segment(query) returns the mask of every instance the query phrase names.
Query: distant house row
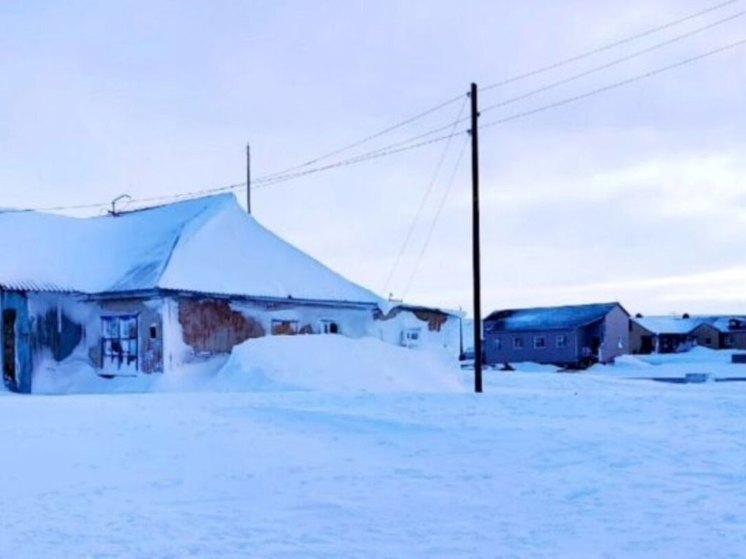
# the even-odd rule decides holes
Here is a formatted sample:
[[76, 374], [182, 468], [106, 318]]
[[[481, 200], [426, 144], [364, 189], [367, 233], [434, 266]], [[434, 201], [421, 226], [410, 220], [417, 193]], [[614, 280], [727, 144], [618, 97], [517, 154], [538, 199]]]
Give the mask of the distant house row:
[[667, 353], [685, 351], [694, 346], [700, 346], [712, 349], [746, 349], [746, 316], [691, 316], [686, 314], [679, 317], [647, 317], [637, 316], [631, 320], [630, 340], [632, 353]]
[[505, 364], [528, 361], [570, 367], [583, 367], [596, 362], [609, 363], [622, 354], [665, 353], [681, 352], [699, 346], [715, 349], [746, 349], [746, 316], [680, 316], [633, 317], [617, 302], [595, 304], [500, 310], [488, 315], [483, 324], [484, 359], [487, 364]]

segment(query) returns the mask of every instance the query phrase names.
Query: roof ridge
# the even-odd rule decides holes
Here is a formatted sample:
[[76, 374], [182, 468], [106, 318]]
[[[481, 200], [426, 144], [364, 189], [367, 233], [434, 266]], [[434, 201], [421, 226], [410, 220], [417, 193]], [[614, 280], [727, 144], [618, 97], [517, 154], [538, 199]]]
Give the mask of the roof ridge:
[[[182, 238], [184, 232], [189, 226], [194, 226], [196, 220], [200, 220], [194, 231], [194, 234], [226, 207], [225, 203], [219, 204], [207, 205], [201, 209], [191, 217], [182, 223], [168, 251], [166, 258], [164, 258], [156, 277], [155, 286], [159, 287], [163, 276], [171, 261], [175, 250]], [[228, 200], [223, 194], [210, 196], [199, 198], [203, 200], [207, 198], [222, 198]], [[207, 219], [199, 219], [205, 214], [209, 212]]]

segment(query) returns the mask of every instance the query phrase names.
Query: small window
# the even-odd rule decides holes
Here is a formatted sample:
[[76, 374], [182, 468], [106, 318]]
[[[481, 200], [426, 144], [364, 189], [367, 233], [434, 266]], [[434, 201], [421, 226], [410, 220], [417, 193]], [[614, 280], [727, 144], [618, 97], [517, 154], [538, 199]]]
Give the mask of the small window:
[[402, 332], [402, 345], [409, 347], [414, 347], [419, 345], [421, 340], [421, 328], [408, 328]]
[[325, 334], [339, 334], [339, 327], [337, 323], [331, 320], [323, 319], [321, 321], [321, 332]]
[[514, 337], [513, 340], [513, 349], [519, 350], [523, 349], [524, 345], [524, 341], [522, 337]]
[[566, 335], [557, 335], [556, 338], [556, 348], [561, 349], [567, 348], [568, 340]]
[[494, 340], [494, 346], [496, 350], [501, 350], [502, 348], [502, 341], [500, 337], [496, 337]]
[[108, 316], [102, 317], [102, 355], [104, 368], [114, 367], [118, 369], [125, 367], [137, 367], [138, 349], [138, 320], [136, 315], [129, 315], [125, 316]]
[[545, 338], [544, 336], [535, 336], [534, 339], [534, 348], [537, 349], [542, 349], [546, 347], [546, 343]]
[[706, 337], [705, 340], [705, 344], [707, 345], [711, 345], [712, 343], [712, 338], [710, 337]]
[[151, 325], [149, 328], [149, 335], [150, 339], [156, 339], [157, 337], [157, 329], [156, 325]]
[[298, 320], [272, 320], [271, 325], [271, 329], [272, 335], [294, 335], [298, 333]]

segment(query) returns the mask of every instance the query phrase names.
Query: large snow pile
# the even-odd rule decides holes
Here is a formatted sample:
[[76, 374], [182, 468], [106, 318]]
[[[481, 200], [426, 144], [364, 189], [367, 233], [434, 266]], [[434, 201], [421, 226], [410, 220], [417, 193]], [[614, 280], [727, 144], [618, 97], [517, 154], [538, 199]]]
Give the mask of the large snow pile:
[[374, 338], [353, 339], [336, 335], [316, 336], [266, 337], [247, 341], [234, 349], [230, 358], [214, 379], [218, 385], [253, 390], [315, 390], [331, 392], [346, 391], [396, 392], [463, 392], [458, 362], [446, 352], [410, 349], [388, 344]]
[[378, 392], [463, 392], [458, 361], [444, 351], [409, 349], [385, 343], [374, 338], [352, 339], [337, 335], [307, 335], [303, 336], [271, 336], [248, 341], [234, 349], [231, 355], [195, 362], [171, 373], [105, 379], [96, 374], [84, 355], [75, 354], [61, 364], [47, 361], [38, 366], [33, 379], [33, 392], [46, 394], [153, 392], [233, 392], [308, 390], [331, 392], [359, 391]]

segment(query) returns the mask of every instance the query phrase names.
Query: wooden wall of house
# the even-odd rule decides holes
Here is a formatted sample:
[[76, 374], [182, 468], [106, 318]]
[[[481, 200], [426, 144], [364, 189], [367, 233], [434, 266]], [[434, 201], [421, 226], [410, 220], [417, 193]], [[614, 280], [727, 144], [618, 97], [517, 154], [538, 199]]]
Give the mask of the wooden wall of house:
[[629, 343], [629, 352], [633, 354], [643, 354], [650, 353], [655, 349], [654, 340], [654, 335], [648, 330], [634, 320], [630, 320]]
[[52, 358], [59, 362], [71, 355], [83, 338], [83, 329], [82, 325], [72, 320], [65, 311], [58, 307], [52, 308], [39, 315], [34, 316], [32, 320], [32, 347], [35, 355], [42, 355], [48, 351]]
[[33, 367], [30, 336], [30, 329], [27, 298], [25, 293], [0, 291], [0, 363], [2, 367], [3, 383], [11, 390], [23, 393], [31, 392]]
[[[460, 335], [460, 321], [459, 317], [434, 309], [414, 309], [395, 307], [386, 313], [379, 311], [374, 312], [375, 321], [368, 334], [385, 342], [410, 347], [419, 347], [443, 349], [454, 356], [458, 357], [461, 350]], [[416, 335], [416, 339], [411, 338]]]
[[709, 324], [701, 324], [690, 333], [697, 346], [705, 347], [711, 349], [720, 349], [721, 345], [721, 334], [715, 327]]
[[167, 330], [164, 342], [164, 353], [165, 371], [178, 371], [181, 365], [212, 356], [227, 355], [233, 347], [249, 339], [263, 336], [334, 333], [356, 338], [372, 334], [373, 312], [372, 307], [350, 306], [294, 301], [266, 301], [250, 299], [234, 300], [227, 298], [183, 294], [165, 297], [163, 308], [164, 326]]
[[161, 316], [161, 299], [131, 298], [133, 299], [118, 299], [102, 300], [92, 303], [96, 309], [95, 315], [87, 326], [87, 333], [88, 355], [93, 365], [105, 372], [108, 366], [103, 357], [102, 332], [102, 321], [103, 317], [122, 316], [136, 316], [138, 321], [138, 352], [137, 369], [144, 373], [157, 373], [163, 371], [163, 322]]
[[605, 363], [612, 362], [616, 357], [630, 353], [630, 317], [620, 307], [615, 306], [606, 316], [603, 322], [602, 344], [599, 353], [599, 358], [600, 362]]
[[[576, 330], [548, 330], [521, 332], [507, 331], [498, 331], [491, 328], [490, 323], [486, 321], [484, 337], [485, 358], [487, 363], [492, 364], [531, 362], [546, 364], [574, 364], [580, 359], [577, 350], [578, 344], [578, 334]], [[537, 347], [537, 338], [543, 338], [543, 346]], [[522, 347], [516, 347], [515, 339], [521, 339]], [[565, 343], [558, 343], [558, 337], [564, 337]]]
[[720, 334], [720, 348], [725, 349], [746, 349], [746, 331], [742, 330], [734, 330], [726, 332]]

